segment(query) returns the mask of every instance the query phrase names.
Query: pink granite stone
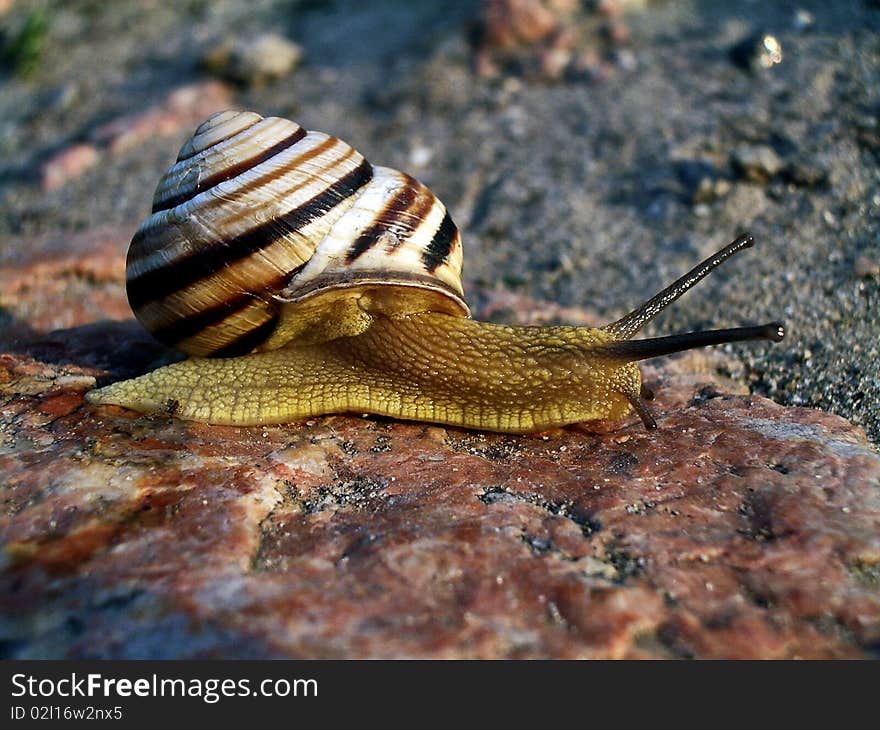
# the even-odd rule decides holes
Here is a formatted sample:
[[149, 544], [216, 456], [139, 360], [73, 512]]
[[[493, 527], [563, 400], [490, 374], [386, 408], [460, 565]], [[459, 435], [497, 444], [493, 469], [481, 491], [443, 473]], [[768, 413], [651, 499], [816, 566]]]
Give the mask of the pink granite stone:
[[76, 143], [62, 150], [43, 163], [40, 169], [40, 173], [42, 188], [46, 191], [52, 191], [61, 187], [70, 180], [78, 177], [96, 164], [100, 158], [100, 154], [97, 148], [93, 145], [85, 143]]
[[218, 80], [190, 84], [175, 89], [159, 102], [139, 112], [114, 118], [91, 131], [89, 142], [77, 142], [63, 148], [43, 163], [40, 168], [40, 180], [43, 189], [48, 192], [54, 191], [81, 176], [100, 161], [102, 153], [108, 151], [114, 154], [123, 153], [152, 138], [172, 136], [193, 128], [214, 112], [227, 108], [233, 103], [230, 88]]
[[83, 404], [83, 394], [94, 382], [127, 376], [172, 357], [131, 321], [102, 321], [82, 299], [88, 291], [107, 298], [106, 312], [125, 317], [120, 238], [104, 230], [70, 241], [79, 261], [44, 263], [23, 256], [0, 271], [4, 303], [29, 331], [0, 338], [0, 542], [0, 612], [4, 617], [4, 652], [11, 657], [260, 657], [855, 658], [870, 655], [880, 640], [880, 459], [859, 428], [836, 416], [731, 393], [709, 374], [693, 374], [694, 359], [671, 360], [644, 370], [660, 428], [647, 433], [637, 418], [525, 436], [497, 435], [375, 418], [333, 415], [291, 425], [246, 428], [216, 427]]
[[157, 136], [171, 136], [183, 129], [194, 127], [215, 112], [227, 108], [232, 102], [232, 95], [228, 86], [215, 80], [192, 84], [174, 89], [160, 102], [140, 112], [114, 119], [95, 130], [93, 136], [96, 143], [116, 153], [131, 149], [145, 140]]

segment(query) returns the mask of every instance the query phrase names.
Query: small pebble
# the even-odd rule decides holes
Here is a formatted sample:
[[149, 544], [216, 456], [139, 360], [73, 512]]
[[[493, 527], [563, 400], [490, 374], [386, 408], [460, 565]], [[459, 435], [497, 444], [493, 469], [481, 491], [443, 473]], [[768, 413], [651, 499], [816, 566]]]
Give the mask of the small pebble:
[[562, 48], [549, 48], [542, 51], [538, 57], [538, 61], [542, 77], [547, 79], [556, 80], [562, 77], [570, 63], [572, 58], [572, 54], [570, 50]]
[[730, 57], [734, 64], [744, 69], [752, 71], [759, 71], [768, 69], [782, 62], [783, 58], [782, 45], [776, 37], [768, 33], [756, 33], [737, 43], [730, 50]]
[[257, 86], [286, 75], [294, 69], [302, 57], [302, 50], [300, 46], [276, 34], [268, 33], [251, 38], [229, 38], [213, 48], [203, 57], [203, 64], [211, 72], [219, 76], [244, 85]]
[[40, 172], [42, 189], [48, 192], [58, 189], [71, 180], [80, 176], [99, 161], [100, 155], [96, 147], [90, 144], [80, 143], [66, 148], [52, 157], [42, 165]]
[[416, 168], [424, 168], [430, 163], [434, 155], [433, 150], [429, 147], [422, 145], [417, 145], [410, 150], [409, 160], [411, 165]]
[[773, 149], [764, 145], [758, 146], [743, 146], [734, 151], [731, 156], [731, 161], [734, 167], [743, 179], [754, 182], [764, 183], [779, 173], [784, 165]]
[[482, 44], [485, 48], [512, 48], [519, 44], [533, 44], [550, 36], [558, 27], [558, 20], [555, 12], [537, 0], [494, 0], [483, 5], [482, 16], [483, 37]]
[[617, 66], [626, 71], [632, 71], [636, 69], [638, 65], [638, 60], [634, 52], [627, 48], [619, 48], [614, 55]]
[[799, 7], [795, 13], [793, 23], [795, 29], [799, 31], [804, 31], [812, 27], [815, 23], [815, 19], [812, 13], [805, 9]]
[[211, 80], [178, 87], [171, 91], [163, 101], [133, 114], [121, 116], [99, 126], [91, 133], [91, 139], [99, 148], [106, 148], [116, 154], [136, 147], [145, 141], [155, 137], [174, 135], [181, 129], [198, 123], [213, 112], [230, 104], [231, 100], [231, 91], [226, 85], [218, 81]]
[[594, 4], [596, 12], [603, 16], [612, 18], [619, 17], [623, 9], [621, 3], [617, 0], [597, 0]]

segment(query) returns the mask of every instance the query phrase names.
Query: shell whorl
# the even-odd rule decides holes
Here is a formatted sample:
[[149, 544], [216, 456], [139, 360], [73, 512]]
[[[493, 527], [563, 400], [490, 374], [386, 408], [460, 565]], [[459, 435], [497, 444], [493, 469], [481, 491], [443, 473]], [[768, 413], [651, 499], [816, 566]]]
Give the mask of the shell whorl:
[[251, 112], [225, 111], [210, 117], [182, 147], [177, 161], [162, 177], [154, 195], [152, 215], [137, 229], [128, 252], [127, 285], [130, 304], [140, 322], [160, 340], [187, 353], [200, 356], [230, 356], [249, 352], [271, 339], [271, 347], [283, 345], [283, 322], [327, 292], [358, 294], [384, 286], [417, 288], [426, 309], [468, 316], [460, 281], [462, 251], [459, 233], [442, 203], [423, 185], [405, 173], [373, 165], [345, 142], [322, 133], [307, 131], [290, 120], [263, 117]]

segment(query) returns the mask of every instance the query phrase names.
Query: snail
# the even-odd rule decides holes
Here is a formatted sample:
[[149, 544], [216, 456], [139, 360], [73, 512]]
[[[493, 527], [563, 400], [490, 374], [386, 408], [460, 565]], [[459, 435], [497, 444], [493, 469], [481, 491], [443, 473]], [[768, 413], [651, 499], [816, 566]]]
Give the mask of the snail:
[[177, 161], [159, 181], [150, 216], [135, 233], [127, 257], [127, 294], [136, 317], [157, 339], [194, 357], [90, 392], [87, 401], [219, 424], [246, 425], [287, 422], [327, 413], [366, 413], [498, 432], [527, 433], [582, 421], [622, 418], [633, 409], [649, 429], [657, 426], [644, 402], [653, 396], [642, 384], [637, 361], [707, 345], [748, 340], [781, 340], [785, 332], [781, 322], [639, 340], [630, 339], [650, 320], [728, 258], [755, 242], [744, 234], [626, 316], [601, 328], [504, 326], [472, 320], [461, 287], [462, 248], [459, 233], [444, 205], [422, 184], [403, 172], [369, 164], [359, 152], [333, 136], [305, 130], [290, 120], [228, 110], [211, 116], [183, 146]]

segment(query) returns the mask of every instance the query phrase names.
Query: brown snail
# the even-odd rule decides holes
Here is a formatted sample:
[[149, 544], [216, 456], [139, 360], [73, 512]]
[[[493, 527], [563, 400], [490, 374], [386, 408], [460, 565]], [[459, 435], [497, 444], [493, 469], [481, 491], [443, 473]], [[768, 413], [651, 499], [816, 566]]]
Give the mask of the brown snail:
[[372, 165], [345, 142], [322, 133], [306, 131], [291, 121], [229, 110], [210, 117], [182, 148], [176, 164], [161, 178], [154, 197], [153, 212], [134, 235], [127, 260], [127, 296], [138, 319], [160, 340], [195, 357], [88, 393], [90, 403], [122, 405], [145, 413], [166, 413], [187, 419], [234, 425], [277, 423], [337, 412], [367, 413], [495, 431], [524, 433], [581, 421], [621, 418], [633, 408], [649, 429], [656, 425], [642, 399], [651, 396], [642, 385], [636, 361], [706, 345], [757, 339], [778, 341], [785, 335], [781, 323], [631, 341], [644, 325], [730, 256], [754, 243], [750, 235], [740, 237], [628, 315], [604, 327], [511, 327], [470, 320], [460, 281], [462, 251], [459, 233], [442, 203], [423, 185], [403, 172]]

